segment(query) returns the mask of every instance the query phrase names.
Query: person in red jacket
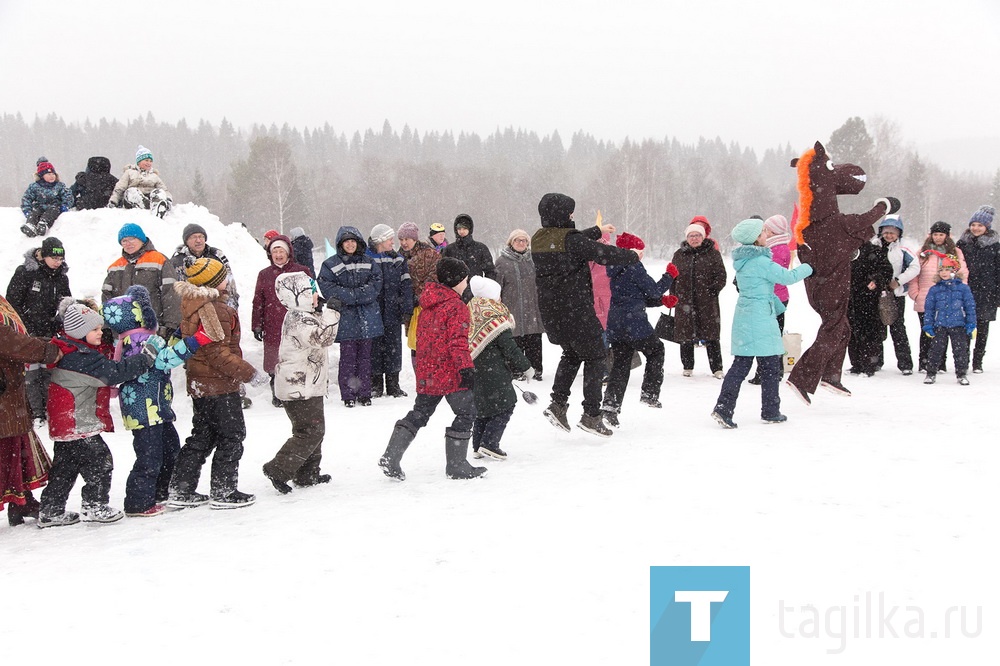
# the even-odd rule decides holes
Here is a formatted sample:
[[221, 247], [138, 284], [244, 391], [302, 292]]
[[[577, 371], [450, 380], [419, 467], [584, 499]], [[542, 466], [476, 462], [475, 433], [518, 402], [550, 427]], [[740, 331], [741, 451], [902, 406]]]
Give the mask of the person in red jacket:
[[456, 415], [453, 423], [445, 432], [447, 477], [455, 479], [470, 479], [484, 475], [486, 468], [472, 466], [467, 460], [468, 447], [476, 412], [473, 393], [475, 370], [469, 349], [470, 313], [461, 296], [468, 284], [469, 272], [465, 262], [443, 256], [437, 264], [437, 282], [427, 282], [420, 297], [421, 314], [417, 326], [416, 373], [417, 395], [413, 409], [402, 419], [397, 421], [386, 450], [380, 459], [379, 466], [388, 477], [402, 481], [406, 478], [400, 466], [400, 460], [419, 429], [426, 425], [443, 397]]
[[314, 278], [313, 273], [306, 267], [292, 260], [291, 241], [285, 235], [277, 235], [271, 239], [267, 249], [271, 264], [259, 272], [255, 288], [252, 306], [251, 329], [255, 339], [263, 343], [264, 351], [263, 364], [264, 370], [270, 377], [273, 406], [280, 408], [284, 405], [274, 394], [274, 378], [283, 323], [287, 310], [275, 293], [275, 280], [280, 275], [293, 272], [303, 272]]

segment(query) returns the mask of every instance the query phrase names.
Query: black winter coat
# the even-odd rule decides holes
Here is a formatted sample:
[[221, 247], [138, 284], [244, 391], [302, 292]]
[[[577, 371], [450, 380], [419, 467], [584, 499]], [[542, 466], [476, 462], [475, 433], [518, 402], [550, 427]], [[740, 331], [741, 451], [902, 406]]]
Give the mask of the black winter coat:
[[581, 358], [588, 359], [604, 357], [603, 329], [595, 311], [592, 279], [589, 262], [605, 265], [623, 265], [639, 263], [638, 253], [598, 242], [603, 232], [599, 227], [591, 226], [579, 232], [570, 216], [576, 204], [570, 197], [560, 194], [547, 194], [539, 205], [542, 228], [535, 232], [531, 240], [532, 255], [536, 270], [536, 285], [542, 322], [547, 335], [553, 344], [573, 347]]
[[74, 207], [78, 210], [105, 208], [119, 179], [111, 174], [111, 164], [109, 158], [98, 156], [89, 158], [86, 171], [77, 173], [74, 184], [70, 188], [74, 198]]
[[291, 240], [293, 259], [294, 262], [302, 265], [308, 268], [311, 275], [316, 275], [314, 264], [313, 252], [314, 246], [313, 241], [307, 236], [303, 235]]
[[975, 300], [978, 321], [994, 321], [1000, 301], [1000, 234], [996, 231], [990, 230], [977, 238], [966, 230], [956, 245], [962, 250], [968, 270], [968, 284]]
[[63, 297], [71, 296], [67, 273], [69, 267], [64, 263], [56, 269], [50, 269], [41, 258], [40, 248], [27, 251], [23, 265], [16, 268], [7, 288], [7, 299], [19, 314], [29, 334], [33, 336], [49, 338], [55, 335], [62, 326], [56, 319], [56, 313], [59, 302]]
[[[888, 246], [881, 242], [877, 244], [866, 242], [860, 246], [858, 255], [851, 263], [851, 274], [848, 313], [852, 334], [864, 336], [873, 336], [872, 339], [885, 339], [886, 329], [881, 320], [879, 312], [879, 299], [882, 292], [888, 289], [888, 283], [893, 277], [894, 270], [888, 258]], [[873, 281], [876, 288], [869, 290], [868, 286]]]
[[727, 283], [727, 276], [722, 256], [713, 243], [706, 240], [698, 248], [691, 247], [685, 240], [674, 254], [672, 260], [680, 273], [674, 281], [670, 292], [679, 299], [675, 314], [675, 341], [682, 342], [720, 339], [721, 317], [718, 295]]
[[471, 218], [463, 215], [459, 217], [464, 225], [469, 228], [469, 234], [464, 237], [459, 237], [457, 231], [458, 225], [456, 221], [455, 230], [456, 239], [441, 251], [441, 256], [454, 258], [463, 261], [469, 269], [469, 276], [481, 276], [497, 281], [497, 275], [494, 262], [491, 253], [486, 245], [473, 239], [474, 224]]

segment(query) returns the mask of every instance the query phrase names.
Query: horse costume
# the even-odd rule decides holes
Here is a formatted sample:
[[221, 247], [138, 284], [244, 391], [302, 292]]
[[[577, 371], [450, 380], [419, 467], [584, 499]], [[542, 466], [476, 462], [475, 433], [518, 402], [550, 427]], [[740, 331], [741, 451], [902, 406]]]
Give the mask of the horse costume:
[[850, 164], [834, 164], [818, 140], [814, 147], [790, 163], [797, 169], [800, 213], [794, 232], [800, 261], [812, 265], [813, 273], [804, 283], [810, 306], [821, 316], [821, 324], [814, 343], [802, 355], [790, 374], [787, 382], [807, 404], [811, 403], [810, 396], [820, 384], [835, 393], [846, 396], [851, 394], [841, 383], [842, 368], [850, 337], [850, 328], [847, 317], [850, 288], [850, 263], [861, 245], [875, 236], [874, 224], [885, 215], [897, 212], [900, 207], [899, 200], [890, 197], [878, 199], [869, 211], [859, 214], [846, 214], [839, 212], [837, 195], [857, 195], [864, 187], [867, 176], [861, 167]]

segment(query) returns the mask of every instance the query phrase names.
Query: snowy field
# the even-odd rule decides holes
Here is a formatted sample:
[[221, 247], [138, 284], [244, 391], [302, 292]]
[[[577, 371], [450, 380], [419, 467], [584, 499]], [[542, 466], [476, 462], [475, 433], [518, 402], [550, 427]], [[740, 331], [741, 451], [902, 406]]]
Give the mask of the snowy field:
[[[699, 349], [694, 378], [683, 378], [676, 345], [668, 345], [662, 411], [639, 405], [639, 379], [633, 372], [620, 429], [611, 439], [557, 431], [542, 416], [558, 355], [547, 345], [543, 382], [530, 384], [541, 404], [519, 404], [503, 442], [510, 459], [491, 463], [484, 480], [454, 481], [445, 478], [443, 436], [450, 412], [441, 409], [404, 456], [405, 483], [388, 481], [375, 465], [396, 420], [413, 404], [413, 372], [403, 371], [407, 399], [378, 398], [370, 408], [344, 409], [334, 388], [328, 401], [323, 470], [334, 475], [332, 484], [279, 496], [259, 471], [289, 434], [289, 421], [262, 390], [253, 389], [240, 487], [259, 496], [255, 507], [228, 512], [197, 508], [103, 526], [85, 524], [48, 530], [0, 525], [5, 620], [2, 627], [4, 663], [134, 664], [640, 664], [649, 662], [649, 566], [654, 565], [749, 565], [752, 578], [753, 664], [994, 664], [1000, 651], [997, 635], [995, 553], [997, 446], [995, 413], [1000, 393], [1000, 343], [996, 340], [980, 374], [965, 388], [945, 374], [934, 387], [897, 373], [889, 342], [886, 369], [871, 378], [844, 377], [854, 396], [846, 399], [821, 391], [808, 408], [781, 388], [786, 424], [767, 427], [759, 421], [759, 389], [746, 384], [735, 417], [740, 429], [724, 431], [709, 416], [720, 386]], [[181, 204], [162, 222], [143, 213], [105, 210], [63, 214], [51, 233], [64, 241], [75, 295], [98, 295], [107, 265], [117, 257], [116, 233], [122, 222], [139, 221], [161, 252], [171, 256], [185, 224], [198, 221], [230, 258], [239, 280], [245, 356], [259, 367], [263, 349], [249, 334], [252, 288], [265, 253], [240, 226], [224, 226], [202, 207]], [[9, 230], [0, 261], [7, 280], [32, 242], [19, 234], [20, 210], [0, 208], [0, 225]], [[116, 459], [111, 503], [120, 508], [133, 455], [128, 432], [105, 435]], [[796, 284], [786, 322], [809, 344], [819, 323]], [[729, 326], [736, 294], [730, 285], [723, 294], [723, 350], [728, 362]], [[175, 403], [182, 439], [190, 432], [191, 402], [181, 391]], [[571, 397], [570, 421], [580, 419], [580, 382]], [[911, 342], [918, 338], [917, 317], [907, 311]], [[646, 260], [652, 273], [662, 271], [663, 259]], [[79, 481], [67, 508], [79, 508]]]

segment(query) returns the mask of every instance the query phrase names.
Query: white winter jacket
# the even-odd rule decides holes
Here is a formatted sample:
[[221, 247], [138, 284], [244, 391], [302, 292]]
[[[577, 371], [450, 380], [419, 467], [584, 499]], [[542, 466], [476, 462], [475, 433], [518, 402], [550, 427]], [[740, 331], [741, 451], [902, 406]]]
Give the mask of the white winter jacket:
[[328, 348], [334, 343], [340, 319], [340, 313], [330, 309], [323, 309], [317, 313], [312, 306], [315, 283], [306, 273], [292, 272], [279, 275], [275, 282], [275, 293], [287, 310], [283, 323], [275, 374], [275, 396], [282, 401], [326, 396], [328, 381]]
[[[139, 189], [143, 194], [148, 196], [151, 191], [155, 189], [167, 190], [155, 167], [146, 172], [131, 164], [124, 168], [123, 173], [115, 187], [109, 200], [110, 204], [119, 205], [126, 190], [133, 187]], [[168, 192], [165, 198], [169, 198]]]
[[[888, 245], [887, 256], [893, 268], [893, 277], [900, 284], [894, 291], [894, 296], [903, 296], [906, 290], [905, 285], [916, 277], [920, 272], [920, 263], [915, 252], [903, 244], [902, 239], [898, 239]], [[870, 241], [874, 245], [880, 245], [881, 237], [877, 236]], [[904, 255], [908, 255], [906, 270], [903, 269]]]

